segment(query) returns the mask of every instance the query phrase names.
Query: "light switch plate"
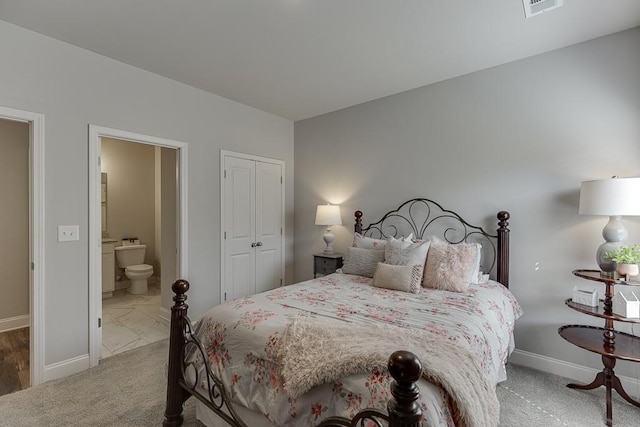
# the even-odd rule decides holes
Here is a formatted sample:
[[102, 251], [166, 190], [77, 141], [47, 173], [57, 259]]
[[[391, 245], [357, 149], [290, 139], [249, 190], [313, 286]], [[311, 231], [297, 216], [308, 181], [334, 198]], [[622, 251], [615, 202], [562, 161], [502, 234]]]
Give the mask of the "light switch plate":
[[58, 242], [69, 241], [79, 241], [79, 226], [75, 225], [69, 226], [58, 226]]

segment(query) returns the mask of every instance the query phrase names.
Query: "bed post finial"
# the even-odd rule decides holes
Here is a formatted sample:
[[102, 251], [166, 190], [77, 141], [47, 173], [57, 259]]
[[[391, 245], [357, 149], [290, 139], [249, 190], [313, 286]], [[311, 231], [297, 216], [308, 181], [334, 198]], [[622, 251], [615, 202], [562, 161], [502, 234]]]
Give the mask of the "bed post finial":
[[175, 281], [172, 285], [172, 290], [175, 295], [173, 299], [176, 303], [176, 305], [183, 305], [187, 298], [185, 294], [189, 290], [190, 286], [189, 282], [185, 280], [180, 279]]
[[363, 214], [362, 211], [358, 210], [354, 212], [355, 220], [355, 224], [354, 228], [356, 233], [362, 233], [362, 218]]
[[186, 293], [190, 286], [187, 280], [177, 280], [172, 285], [172, 289], [175, 294], [173, 298], [174, 304], [171, 309], [170, 339], [169, 348], [169, 360], [167, 376], [167, 394], [166, 407], [164, 417], [163, 426], [168, 427], [180, 426], [183, 421], [182, 411], [185, 398], [185, 393], [179, 384], [182, 374], [182, 360], [185, 342], [184, 337], [184, 326], [183, 322], [187, 314], [188, 305], [185, 303], [187, 299]]
[[391, 386], [391, 391], [393, 398], [389, 400], [387, 407], [389, 418], [389, 426], [400, 427], [419, 427], [422, 414], [422, 410], [417, 401], [420, 395], [416, 382], [421, 378], [422, 372], [422, 366], [418, 357], [414, 354], [408, 351], [401, 350], [393, 353], [390, 357], [388, 363], [388, 368], [391, 375], [395, 380]]
[[509, 288], [509, 239], [510, 233], [508, 220], [510, 219], [510, 213], [506, 211], [500, 211], [497, 215], [499, 228], [497, 229], [498, 237], [498, 258], [499, 262], [497, 268], [497, 280], [506, 287]]

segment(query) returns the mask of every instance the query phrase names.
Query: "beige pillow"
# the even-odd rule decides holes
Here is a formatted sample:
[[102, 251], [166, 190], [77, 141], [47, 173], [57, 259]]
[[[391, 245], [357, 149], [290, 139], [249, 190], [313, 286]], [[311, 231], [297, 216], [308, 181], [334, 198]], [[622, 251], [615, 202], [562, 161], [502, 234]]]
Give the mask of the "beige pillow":
[[342, 272], [345, 274], [353, 274], [371, 278], [374, 274], [378, 262], [384, 261], [385, 249], [370, 249], [354, 247], [348, 247], [345, 256]]
[[394, 265], [378, 262], [373, 278], [373, 284], [377, 287], [414, 293], [419, 293], [422, 279], [423, 265]]
[[420, 265], [424, 266], [430, 243], [429, 241], [420, 241], [416, 242], [406, 239], [397, 239], [393, 237], [389, 237], [385, 246], [385, 263], [396, 265]]
[[459, 243], [461, 244], [450, 244], [441, 240], [433, 237], [430, 244], [425, 267], [422, 286], [432, 288], [456, 292], [465, 292], [471, 280], [477, 257], [477, 246], [473, 244]]

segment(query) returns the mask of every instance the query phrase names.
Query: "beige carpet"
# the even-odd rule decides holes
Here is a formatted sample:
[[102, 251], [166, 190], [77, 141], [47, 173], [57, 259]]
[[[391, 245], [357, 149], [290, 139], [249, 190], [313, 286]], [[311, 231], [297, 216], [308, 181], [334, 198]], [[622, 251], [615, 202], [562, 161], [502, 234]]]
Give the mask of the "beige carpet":
[[[605, 387], [588, 391], [584, 391], [566, 388], [566, 384], [572, 381], [565, 378], [523, 367], [509, 364], [507, 368], [507, 381], [498, 385], [497, 392], [501, 407], [501, 425], [512, 427], [545, 427], [566, 426], [577, 427], [606, 426]], [[629, 404], [621, 398], [613, 391], [613, 427], [640, 427], [640, 409]], [[633, 398], [637, 398], [638, 389], [626, 390]]]
[[[160, 426], [163, 419], [166, 381], [164, 372], [168, 351], [168, 342], [165, 340], [105, 359], [99, 366], [78, 374], [5, 396], [0, 397], [0, 427], [50, 427], [54, 426], [129, 427]], [[570, 390], [565, 387], [568, 379], [513, 365], [508, 365], [508, 381], [499, 385], [497, 391], [501, 406], [501, 426], [514, 427], [545, 427], [560, 426], [585, 427], [605, 425], [604, 389], [589, 391]], [[614, 394], [614, 427], [640, 427], [640, 410], [624, 402]], [[201, 423], [196, 420], [194, 402], [191, 398], [185, 406], [185, 427], [202, 427]], [[637, 390], [627, 390], [632, 396], [636, 396]]]
[[[12, 394], [0, 397], [0, 426], [15, 427], [47, 427], [58, 426], [127, 427], [158, 426], [162, 425], [166, 394], [165, 366], [168, 355], [168, 340], [164, 340], [104, 359], [99, 366], [65, 378], [53, 381]], [[195, 408], [192, 398], [185, 406], [185, 426], [203, 426], [195, 418]]]

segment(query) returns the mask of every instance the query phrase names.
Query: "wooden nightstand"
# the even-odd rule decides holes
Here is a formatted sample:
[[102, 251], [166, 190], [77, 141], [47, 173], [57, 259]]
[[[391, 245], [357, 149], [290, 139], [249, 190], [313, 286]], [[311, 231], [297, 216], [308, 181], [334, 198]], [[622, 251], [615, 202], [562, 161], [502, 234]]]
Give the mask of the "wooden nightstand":
[[323, 275], [327, 275], [335, 272], [339, 268], [343, 267], [343, 255], [338, 253], [331, 254], [319, 253], [314, 255], [314, 279], [318, 274]]

